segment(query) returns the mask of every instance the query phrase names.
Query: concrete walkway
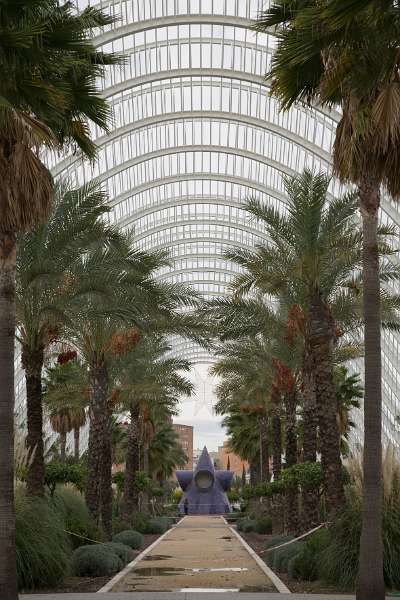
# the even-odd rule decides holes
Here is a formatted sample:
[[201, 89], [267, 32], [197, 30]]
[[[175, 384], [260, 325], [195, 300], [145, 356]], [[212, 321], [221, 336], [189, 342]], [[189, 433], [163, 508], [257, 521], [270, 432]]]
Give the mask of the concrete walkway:
[[217, 592], [223, 591], [238, 592], [267, 592], [288, 591], [278, 579], [274, 582], [274, 574], [241, 541], [232, 531], [223, 518], [215, 516], [191, 516], [185, 518], [158, 541], [142, 559], [133, 563], [129, 569], [112, 580], [102, 591], [109, 592]]

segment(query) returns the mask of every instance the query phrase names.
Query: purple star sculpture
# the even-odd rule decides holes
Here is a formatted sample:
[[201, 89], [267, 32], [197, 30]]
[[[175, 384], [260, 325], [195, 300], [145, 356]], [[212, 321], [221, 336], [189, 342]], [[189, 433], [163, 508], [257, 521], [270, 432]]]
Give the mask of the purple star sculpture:
[[181, 514], [197, 515], [202, 514], [223, 514], [231, 512], [231, 507], [228, 499], [226, 493], [230, 488], [234, 474], [232, 471], [216, 470], [206, 447], [204, 447], [195, 471], [177, 471], [176, 475], [179, 483], [184, 493], [179, 506]]

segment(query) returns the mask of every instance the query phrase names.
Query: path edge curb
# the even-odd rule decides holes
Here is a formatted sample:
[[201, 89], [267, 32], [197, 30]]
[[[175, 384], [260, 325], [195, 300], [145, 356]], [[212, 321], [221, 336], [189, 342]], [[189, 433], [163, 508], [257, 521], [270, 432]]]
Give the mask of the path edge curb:
[[228, 524], [227, 520], [223, 517], [222, 517], [224, 521], [229, 528], [232, 533], [236, 536], [247, 551], [252, 557], [258, 565], [276, 587], [279, 593], [286, 594], [291, 594], [291, 591], [287, 587], [281, 580], [268, 566], [248, 544], [236, 530]]
[[[152, 543], [152, 544], [143, 550], [135, 559], [125, 566], [123, 570], [118, 573], [106, 584], [99, 590], [95, 593], [104, 593], [111, 592], [113, 587], [131, 571], [136, 565], [139, 562], [169, 534], [176, 526], [169, 529]], [[184, 517], [178, 522], [181, 523], [187, 517]]]

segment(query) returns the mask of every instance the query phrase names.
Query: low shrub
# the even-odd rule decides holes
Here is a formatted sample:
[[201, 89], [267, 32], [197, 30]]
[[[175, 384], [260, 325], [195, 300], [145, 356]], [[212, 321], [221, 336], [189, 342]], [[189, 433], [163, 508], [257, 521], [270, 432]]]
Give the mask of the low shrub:
[[267, 557], [268, 563], [272, 567], [274, 571], [283, 572], [283, 573], [287, 572], [289, 563], [292, 558], [298, 555], [303, 548], [304, 544], [301, 542], [295, 542], [278, 549], [267, 553]]
[[18, 585], [20, 589], [30, 589], [48, 587], [58, 584], [69, 571], [69, 559], [72, 550], [67, 535], [64, 531], [64, 522], [49, 500], [36, 498], [27, 498], [21, 489], [16, 495], [15, 503], [16, 511], [16, 550]]
[[117, 554], [104, 544], [96, 544], [94, 545], [82, 546], [75, 550], [72, 556], [71, 563], [72, 571], [74, 575], [82, 577], [92, 577], [109, 576], [113, 575], [123, 568], [124, 564]]
[[139, 532], [143, 534], [148, 533], [148, 530], [150, 518], [147, 514], [139, 512], [138, 512], [133, 515], [132, 522], [132, 529]]
[[131, 548], [127, 545], [122, 543], [108, 542], [101, 545], [110, 550], [116, 554], [120, 559], [123, 563], [125, 565], [132, 561], [135, 555]]
[[241, 526], [241, 531], [244, 533], [249, 533], [255, 531], [256, 522], [257, 521], [248, 519], [244, 521]]
[[143, 535], [139, 532], [132, 530], [125, 530], [113, 536], [112, 541], [119, 544], [124, 544], [132, 549], [136, 550], [142, 547], [144, 542]]
[[258, 518], [255, 522], [255, 531], [260, 534], [271, 534], [272, 532], [272, 521], [271, 517], [260, 517], [262, 518]]
[[274, 548], [272, 547], [278, 546], [294, 539], [294, 536], [290, 535], [274, 535], [274, 536], [268, 539], [265, 543], [265, 549]]
[[88, 509], [83, 496], [80, 492], [71, 487], [58, 487], [53, 497], [53, 502], [56, 510], [60, 515], [64, 522], [65, 530], [70, 532], [69, 537], [71, 544], [74, 549], [82, 545], [88, 545], [89, 540], [100, 541], [104, 541], [104, 534], [96, 525]]
[[325, 529], [321, 529], [308, 538], [299, 554], [290, 560], [288, 566], [288, 573], [290, 578], [305, 581], [315, 581], [319, 575], [319, 560], [322, 553], [330, 543], [330, 533]]
[[162, 518], [153, 518], [149, 520], [147, 532], [151, 534], [162, 534], [166, 532], [169, 526], [168, 525]]

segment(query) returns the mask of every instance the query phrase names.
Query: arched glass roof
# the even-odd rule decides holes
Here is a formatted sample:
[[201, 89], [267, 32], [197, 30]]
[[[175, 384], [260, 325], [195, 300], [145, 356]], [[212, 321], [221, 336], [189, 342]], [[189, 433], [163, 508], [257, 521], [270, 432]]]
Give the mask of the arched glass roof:
[[[319, 110], [298, 106], [285, 113], [280, 112], [276, 99], [269, 94], [269, 85], [264, 76], [269, 67], [275, 44], [274, 35], [254, 33], [250, 28], [252, 21], [266, 4], [265, 0], [105, 0], [76, 0], [78, 10], [91, 3], [118, 17], [114, 24], [95, 32], [95, 45], [105, 50], [124, 54], [127, 58], [123, 65], [109, 68], [101, 89], [112, 105], [114, 121], [108, 136], [93, 126], [92, 134], [99, 148], [98, 161], [92, 165], [83, 161], [79, 155], [49, 156], [49, 163], [55, 177], [67, 177], [74, 186], [95, 178], [108, 192], [113, 209], [110, 219], [122, 227], [134, 227], [138, 246], [145, 248], [168, 248], [174, 261], [172, 268], [160, 270], [158, 276], [163, 279], [191, 284], [208, 298], [225, 294], [238, 268], [222, 256], [228, 247], [252, 247], [264, 237], [262, 232], [243, 210], [243, 202], [253, 195], [285, 211], [282, 175], [300, 172], [306, 167], [329, 172], [331, 165], [331, 151], [338, 115], [335, 111]], [[383, 336], [384, 359], [385, 431], [387, 437], [395, 440], [396, 418], [400, 411], [399, 335], [386, 331]], [[196, 362], [211, 362], [212, 356], [188, 341], [177, 341], [175, 350]], [[385, 199], [381, 218], [386, 222], [400, 222], [397, 204]], [[340, 189], [339, 183], [332, 179], [330, 192], [335, 195]]]

